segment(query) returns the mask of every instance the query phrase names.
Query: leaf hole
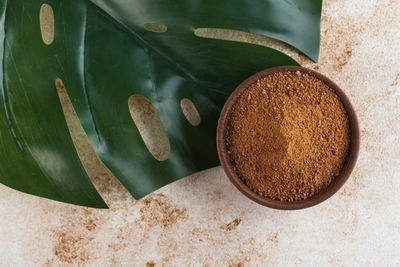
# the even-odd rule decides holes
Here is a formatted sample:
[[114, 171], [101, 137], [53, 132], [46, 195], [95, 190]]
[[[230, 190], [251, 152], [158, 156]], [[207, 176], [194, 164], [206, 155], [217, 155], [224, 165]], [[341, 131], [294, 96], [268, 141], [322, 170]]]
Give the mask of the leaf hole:
[[183, 113], [186, 118], [190, 124], [194, 126], [198, 126], [200, 124], [201, 120], [200, 114], [195, 106], [192, 101], [186, 98], [184, 98], [180, 101], [180, 105]]
[[155, 23], [146, 23], [142, 26], [148, 31], [158, 33], [162, 33], [167, 32], [168, 29], [166, 25], [165, 24]]
[[194, 30], [194, 35], [201, 38], [205, 38], [221, 40], [232, 41], [247, 43], [263, 46], [275, 49], [288, 55], [294, 58], [299, 58], [299, 54], [297, 50], [291, 46], [281, 41], [264, 35], [251, 33], [249, 32], [236, 30], [217, 28], [198, 28]]
[[128, 104], [131, 116], [147, 148], [151, 155], [156, 159], [160, 161], [163, 161], [168, 159], [170, 152], [170, 143], [167, 135], [160, 119], [154, 107], [150, 101], [145, 97], [141, 95], [133, 95], [128, 99]]
[[[114, 187], [123, 192], [127, 190], [118, 183], [116, 179], [107, 167], [103, 163], [98, 156], [90, 142], [75, 111], [63, 82], [60, 78], [56, 78], [55, 83], [56, 89], [64, 115], [70, 135], [79, 157], [85, 170], [92, 182], [103, 198], [108, 204], [112, 204], [115, 196], [111, 193], [108, 187]], [[109, 185], [108, 181], [106, 187], [103, 179], [97, 173], [104, 173], [106, 178], [111, 180]]]
[[42, 4], [41, 8], [40, 9], [40, 26], [42, 39], [45, 44], [48, 45], [52, 44], [54, 40], [55, 31], [54, 27], [54, 13], [52, 7], [48, 4]]

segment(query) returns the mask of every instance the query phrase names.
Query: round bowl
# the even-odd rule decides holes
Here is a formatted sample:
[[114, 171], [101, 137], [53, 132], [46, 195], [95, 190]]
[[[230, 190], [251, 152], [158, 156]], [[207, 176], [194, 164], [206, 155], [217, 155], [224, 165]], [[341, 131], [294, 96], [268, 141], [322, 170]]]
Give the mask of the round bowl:
[[[295, 66], [281, 66], [267, 69], [259, 72], [250, 77], [240, 84], [229, 97], [224, 106], [221, 112], [218, 124], [217, 133], [217, 145], [218, 155], [222, 166], [227, 176], [237, 189], [250, 199], [262, 205], [272, 208], [286, 210], [293, 210], [307, 208], [318, 204], [326, 200], [338, 191], [348, 179], [356, 163], [359, 151], [360, 136], [359, 135], [359, 126], [355, 112], [348, 98], [342, 90], [333, 81], [321, 74], [312, 70]], [[258, 80], [277, 72], [286, 72], [289, 71], [299, 71], [313, 76], [319, 79], [334, 90], [341, 100], [349, 117], [351, 137], [351, 142], [348, 154], [342, 169], [338, 177], [327, 187], [309, 199], [299, 201], [289, 202], [281, 201], [270, 199], [260, 196], [247, 187], [245, 183], [240, 179], [234, 171], [227, 154], [226, 144], [225, 139], [227, 120], [230, 114], [232, 106], [240, 95], [244, 91], [252, 84]]]

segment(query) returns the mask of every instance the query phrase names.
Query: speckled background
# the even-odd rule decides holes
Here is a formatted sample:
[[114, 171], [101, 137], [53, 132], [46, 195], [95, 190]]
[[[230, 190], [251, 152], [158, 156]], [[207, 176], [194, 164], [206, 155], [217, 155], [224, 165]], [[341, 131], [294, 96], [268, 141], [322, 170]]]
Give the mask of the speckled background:
[[[319, 71], [336, 81], [348, 95], [356, 108], [359, 117], [362, 137], [359, 161], [353, 174], [345, 186], [334, 196], [327, 201], [315, 207], [299, 211], [279, 211], [259, 206], [241, 195], [230, 183], [220, 167], [215, 168], [193, 175], [161, 189], [140, 201], [134, 201], [130, 196], [97, 160], [76, 122], [71, 122], [82, 158], [97, 187], [110, 206], [110, 210], [97, 210], [64, 204], [23, 194], [0, 185], [0, 266], [53, 266], [74, 265], [97, 266], [224, 266], [400, 266], [400, 58], [400, 0], [326, 0], [323, 9], [320, 62], [316, 65], [287, 47], [275, 44], [262, 38], [250, 36], [239, 37], [258, 43], [276, 46], [293, 56], [305, 66]], [[235, 33], [229, 36], [237, 39], [239, 34]]]

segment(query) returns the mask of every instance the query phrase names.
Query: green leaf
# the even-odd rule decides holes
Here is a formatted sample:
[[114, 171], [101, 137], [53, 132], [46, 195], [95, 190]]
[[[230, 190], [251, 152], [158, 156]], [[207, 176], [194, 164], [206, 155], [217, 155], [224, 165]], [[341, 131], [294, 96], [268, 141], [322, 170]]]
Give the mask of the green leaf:
[[[182, 1], [170, 0], [137, 0], [133, 1], [121, 0], [91, 0], [150, 46], [164, 55], [174, 55], [173, 60], [189, 69], [193, 66], [192, 62], [189, 57], [192, 51], [191, 45], [199, 41], [193, 35], [194, 29], [201, 28], [217, 28], [239, 30], [271, 37], [289, 44], [297, 48], [313, 60], [318, 62], [320, 37], [320, 23], [322, 0], [258, 0], [254, 1], [242, 0], [229, 1], [201, 0]], [[144, 26], [155, 23], [165, 25], [168, 29], [166, 34], [155, 34], [147, 30]]]
[[[23, 1], [2, 0], [1, 5], [1, 38], [0, 53], [2, 57], [0, 74], [3, 82], [0, 86], [1, 95], [0, 122], [0, 182], [21, 191], [65, 202], [94, 207], [106, 207], [92, 185], [83, 168], [70, 137], [55, 86], [56, 79], [62, 80], [77, 114], [98, 156], [135, 198], [139, 198], [167, 184], [194, 172], [218, 165], [215, 143], [215, 131], [220, 109], [229, 94], [239, 82], [259, 70], [278, 65], [297, 65], [295, 61], [282, 53], [269, 48], [236, 42], [201, 38], [194, 35], [194, 29], [198, 27], [230, 28], [265, 34], [294, 45], [313, 58], [318, 55], [319, 29], [320, 1], [301, 1], [301, 7], [289, 1], [237, 1], [238, 7], [232, 7], [232, 1], [220, 0], [218, 4], [202, 0], [185, 2], [144, 0], [126, 1], [96, 1], [96, 5], [84, 0], [50, 0], [45, 2], [53, 8], [55, 23], [54, 39], [43, 42], [39, 22], [39, 13], [43, 2], [35, 0]], [[166, 161], [158, 161], [149, 152], [129, 112], [128, 99], [133, 95], [142, 95], [152, 103], [169, 139], [170, 153]], [[197, 126], [190, 125], [182, 112], [179, 101], [184, 98], [191, 100], [201, 116], [201, 123]]]
[[[55, 76], [52, 71], [59, 72], [73, 68], [72, 63], [67, 62], [71, 67], [54, 64], [60, 56], [61, 50], [53, 47], [44, 45], [41, 39], [38, 16], [40, 7], [40, 3], [36, 1], [26, 2], [24, 7], [23, 1], [0, 1], [0, 18], [0, 47], [1, 65], [0, 78], [2, 82], [0, 86], [1, 103], [0, 114], [0, 182], [15, 189], [35, 195], [74, 204], [102, 208], [107, 207], [91, 183], [78, 157], [69, 133], [54, 85]], [[67, 47], [71, 48], [79, 44], [71, 41]], [[79, 33], [78, 27], [74, 32]]]

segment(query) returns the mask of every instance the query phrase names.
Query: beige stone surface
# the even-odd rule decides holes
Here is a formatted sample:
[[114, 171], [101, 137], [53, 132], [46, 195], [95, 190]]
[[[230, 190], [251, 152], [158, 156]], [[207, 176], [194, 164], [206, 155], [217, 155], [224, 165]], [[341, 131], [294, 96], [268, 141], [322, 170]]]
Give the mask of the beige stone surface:
[[[20, 193], [0, 185], [0, 266], [67, 266], [71, 265], [96, 266], [160, 266], [386, 266], [400, 266], [400, 47], [400, 0], [326, 0], [324, 4], [321, 37], [321, 54], [319, 63], [315, 64], [287, 47], [278, 46], [297, 59], [305, 66], [319, 71], [336, 81], [351, 98], [359, 117], [362, 137], [359, 161], [351, 178], [339, 192], [327, 201], [315, 207], [298, 211], [279, 211], [260, 206], [247, 199], [232, 186], [220, 167], [213, 168], [186, 178], [165, 187], [139, 201], [134, 201], [130, 196], [99, 163], [78, 126], [74, 126], [80, 152], [97, 187], [110, 206], [110, 210], [98, 210], [68, 205]], [[271, 41], [251, 36], [244, 36], [251, 41], [271, 45]]]

